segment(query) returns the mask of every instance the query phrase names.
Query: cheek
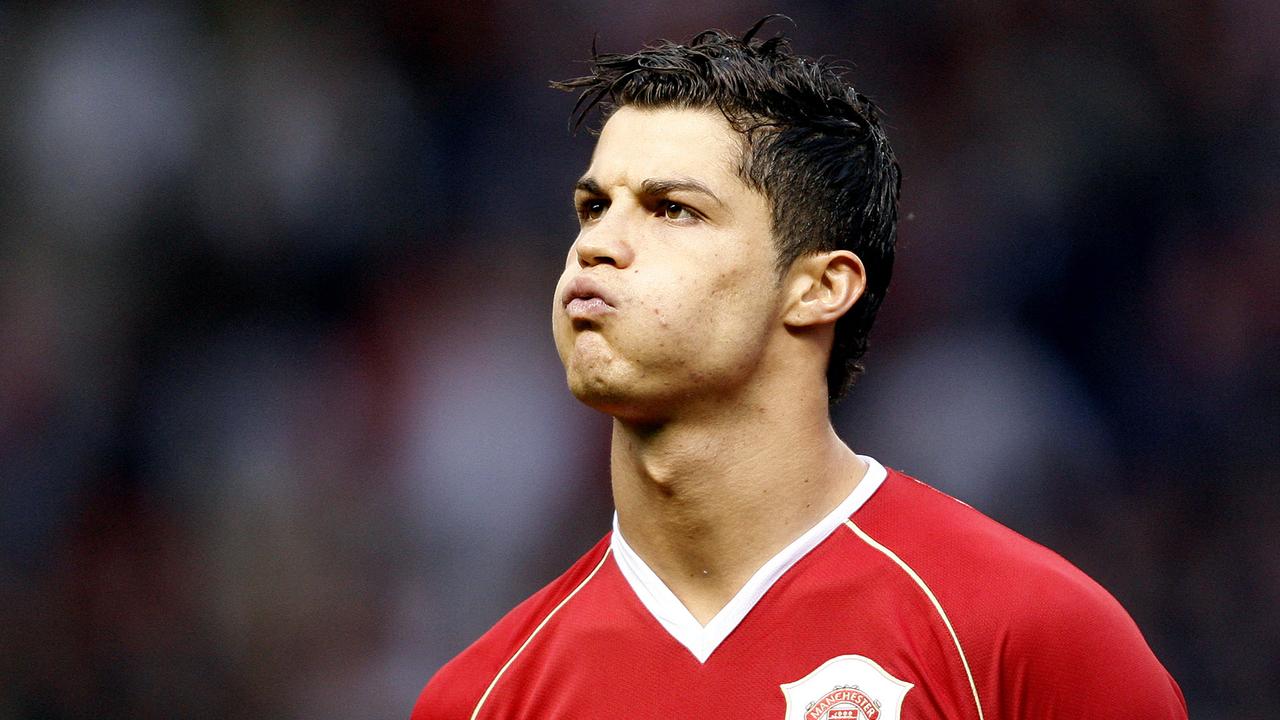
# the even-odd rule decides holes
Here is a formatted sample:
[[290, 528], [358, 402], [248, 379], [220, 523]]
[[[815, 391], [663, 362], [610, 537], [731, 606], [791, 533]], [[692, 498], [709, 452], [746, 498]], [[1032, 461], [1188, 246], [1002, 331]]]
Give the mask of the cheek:
[[574, 255], [571, 250], [570, 258], [558, 279], [552, 292], [550, 297], [553, 311], [561, 309], [560, 299], [565, 288], [573, 279], [577, 275], [576, 263], [573, 263]]
[[676, 276], [648, 296], [650, 301], [638, 308], [656, 331], [655, 340], [663, 339], [683, 346], [694, 356], [732, 354], [738, 350], [750, 352], [748, 346], [767, 329], [767, 309], [770, 298], [767, 288], [744, 281], [745, 271], [730, 269], [711, 275]]
[[569, 280], [569, 273], [568, 269], [559, 279], [552, 294], [550, 306], [551, 314], [552, 335], [557, 348], [563, 356], [565, 349], [564, 344], [569, 341], [570, 323], [561, 306], [560, 299], [563, 289]]

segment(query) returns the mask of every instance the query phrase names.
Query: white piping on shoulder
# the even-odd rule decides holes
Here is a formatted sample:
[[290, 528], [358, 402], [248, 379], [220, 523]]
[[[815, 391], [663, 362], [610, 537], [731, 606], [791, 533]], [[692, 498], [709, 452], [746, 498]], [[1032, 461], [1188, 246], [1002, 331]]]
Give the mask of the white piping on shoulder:
[[477, 703], [470, 717], [471, 720], [476, 720], [485, 702], [502, 676], [521, 654], [534, 638], [560, 610], [567, 603], [591, 580], [605, 563], [612, 552], [612, 548], [608, 548], [597, 565], [581, 583], [549, 612], [497, 673]]
[[912, 568], [890, 549], [873, 539], [860, 528], [850, 519], [846, 519], [844, 523], [860, 538], [869, 545], [886, 556], [901, 568], [915, 583], [923, 592], [932, 604], [948, 631], [958, 653], [967, 677], [977, 711], [979, 720], [984, 720], [984, 715], [975, 682], [967, 659], [957, 635], [949, 619], [939, 601], [926, 583]]

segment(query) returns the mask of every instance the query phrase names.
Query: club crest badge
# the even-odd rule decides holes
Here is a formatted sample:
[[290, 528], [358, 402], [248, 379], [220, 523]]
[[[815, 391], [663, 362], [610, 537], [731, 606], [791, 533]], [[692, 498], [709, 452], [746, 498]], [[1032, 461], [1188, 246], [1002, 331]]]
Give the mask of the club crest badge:
[[871, 659], [858, 655], [844, 655], [830, 659], [800, 680], [780, 685], [786, 701], [785, 720], [900, 720], [902, 703], [907, 693], [915, 685], [896, 679]]

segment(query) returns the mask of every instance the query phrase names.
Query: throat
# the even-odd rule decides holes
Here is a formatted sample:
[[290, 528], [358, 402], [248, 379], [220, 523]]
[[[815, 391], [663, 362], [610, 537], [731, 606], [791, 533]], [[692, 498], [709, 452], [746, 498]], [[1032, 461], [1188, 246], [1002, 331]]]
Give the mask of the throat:
[[726, 580], [712, 574], [710, 570], [704, 569], [699, 575], [695, 575], [682, 590], [673, 590], [698, 623], [704, 627], [723, 610], [726, 605], [738, 594], [749, 578], [745, 577]]
[[620, 445], [626, 448], [635, 439], [614, 437], [613, 487], [620, 531], [635, 552], [701, 626], [711, 622], [768, 561], [806, 532], [848, 497], [867, 466], [831, 433], [832, 446], [793, 454], [740, 446], [727, 453], [696, 452], [708, 443], [694, 442], [659, 453], [617, 453]]
[[[698, 512], [707, 505], [664, 487], [656, 490], [651, 502], [627, 508], [645, 507], [644, 512], [620, 514], [620, 531], [630, 541], [635, 552], [699, 623], [705, 625], [720, 612], [776, 550], [760, 542], [761, 537], [752, 531], [750, 522], [739, 522], [731, 512], [721, 515], [730, 507], [718, 507], [710, 512]], [[637, 522], [627, 522], [634, 516]]]
[[[883, 468], [871, 461], [865, 474], [860, 473], [853, 478], [856, 487], [807, 528], [789, 541], [748, 560], [734, 548], [719, 546], [725, 551], [722, 556], [697, 552], [693, 556], [675, 551], [676, 545], [641, 534], [644, 523], [633, 526], [625, 522], [621, 507], [614, 519], [613, 550], [617, 566], [639, 600], [659, 624], [701, 662], [705, 662], [710, 655], [793, 565], [811, 552], [833, 533], [839, 532], [843, 522], [879, 487], [885, 476]], [[686, 547], [705, 549], [711, 544], [701, 543]]]
[[838, 438], [827, 417], [825, 400], [811, 412], [747, 412], [748, 408], [705, 416], [693, 414], [655, 424], [640, 425], [615, 418], [611, 451], [611, 479], [620, 532], [635, 553], [699, 625], [714, 621], [764, 566], [848, 497], [868, 466]]
[[677, 574], [667, 573], [669, 588], [700, 626], [706, 626], [738, 595], [758, 568], [742, 569], [732, 574], [728, 572], [716, 572], [708, 568], [681, 575]]

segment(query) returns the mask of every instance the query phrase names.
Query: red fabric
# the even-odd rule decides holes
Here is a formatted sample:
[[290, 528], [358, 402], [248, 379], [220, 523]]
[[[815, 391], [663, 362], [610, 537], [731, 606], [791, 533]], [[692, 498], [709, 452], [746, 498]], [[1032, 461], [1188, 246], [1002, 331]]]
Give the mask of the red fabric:
[[[966, 720], [979, 717], [960, 651], [932, 601], [905, 570], [843, 524], [777, 581], [703, 665], [667, 633], [636, 597], [609, 553], [608, 535], [557, 580], [527, 600], [434, 676], [421, 694], [411, 720], [469, 719], [488, 689], [477, 718], [652, 718], [717, 717], [783, 718], [787, 702], [779, 685], [800, 680], [832, 658], [854, 654], [869, 658], [895, 678], [913, 684], [902, 704], [902, 718]], [[1132, 620], [1107, 592], [1064, 559], [928, 486], [890, 469], [884, 484], [850, 519], [873, 540], [894, 553], [924, 581], [948, 617], [967, 660], [986, 720], [1065, 717], [1171, 719], [1188, 717], [1180, 689], [1152, 653]], [[533, 633], [533, 638], [494, 684], [494, 677]], [[579, 591], [534, 635], [535, 630], [574, 589]]]

